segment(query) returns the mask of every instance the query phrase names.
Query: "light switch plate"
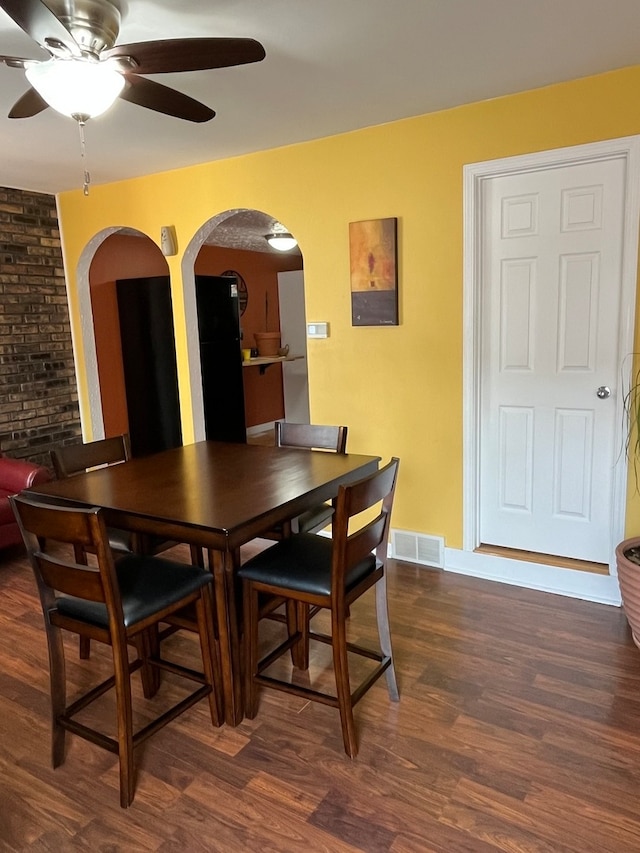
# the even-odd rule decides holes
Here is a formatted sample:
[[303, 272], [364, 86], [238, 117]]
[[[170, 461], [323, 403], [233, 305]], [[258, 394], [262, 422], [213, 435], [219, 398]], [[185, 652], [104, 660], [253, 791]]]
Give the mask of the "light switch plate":
[[328, 322], [317, 322], [313, 323], [307, 323], [307, 338], [328, 338], [329, 334], [329, 326]]

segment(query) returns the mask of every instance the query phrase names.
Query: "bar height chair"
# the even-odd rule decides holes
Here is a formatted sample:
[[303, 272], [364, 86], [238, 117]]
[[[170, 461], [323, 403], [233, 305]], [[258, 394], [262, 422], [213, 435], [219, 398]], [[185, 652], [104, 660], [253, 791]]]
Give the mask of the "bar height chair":
[[[131, 457], [131, 448], [128, 433], [84, 443], [57, 446], [50, 451], [53, 468], [57, 479], [66, 479], [99, 467], [127, 462]], [[159, 554], [175, 546], [177, 542], [107, 526], [108, 542], [117, 559], [126, 554], [137, 553]], [[200, 567], [204, 566], [202, 549], [190, 545], [191, 563]], [[90, 655], [90, 641], [88, 637], [80, 636], [79, 654], [82, 659], [88, 659]], [[76, 562], [87, 564], [87, 554], [92, 550], [76, 546]], [[153, 686], [147, 686], [147, 692], [153, 692]]]
[[[387, 545], [399, 460], [394, 457], [385, 467], [358, 482], [340, 487], [336, 502], [332, 539], [307, 533], [298, 533], [278, 542], [245, 563], [238, 572], [243, 585], [245, 689], [246, 714], [250, 718], [256, 717], [258, 702], [258, 685], [276, 689], [339, 708], [345, 752], [355, 758], [358, 750], [352, 707], [384, 672], [392, 701], [399, 699], [392, 654], [386, 592]], [[268, 675], [265, 671], [297, 643], [305, 642], [307, 630], [309, 639], [332, 645], [336, 695], [330, 694]], [[295, 603], [299, 615], [296, 631], [262, 659], [258, 659], [260, 600], [265, 595]], [[380, 652], [347, 641], [347, 610], [362, 594], [374, 585], [375, 591]], [[354, 691], [350, 686], [348, 656], [350, 652], [376, 661], [377, 665]], [[331, 635], [311, 632], [307, 616], [309, 606], [327, 609], [331, 615]], [[349, 531], [350, 520], [374, 506], [377, 511], [376, 517], [356, 529]]]
[[[297, 448], [303, 450], [317, 449], [330, 452], [345, 454], [348, 430], [347, 426], [296, 423], [281, 420], [274, 423], [274, 442], [276, 447]], [[316, 533], [328, 526], [331, 522], [334, 512], [334, 501], [316, 505], [291, 521], [278, 526], [262, 536], [268, 539], [282, 540], [294, 532]], [[287, 622], [290, 632], [295, 631], [296, 619], [302, 619], [307, 623], [318, 612], [318, 608], [309, 609], [300, 607], [297, 617], [292, 602], [286, 602], [286, 613], [281, 613], [279, 609], [283, 602], [277, 598], [261, 596], [260, 618], [268, 618], [275, 621]], [[291, 652], [293, 662], [303, 669], [308, 666], [308, 643], [304, 641], [293, 648]], [[304, 632], [305, 640], [308, 632]]]
[[[57, 479], [65, 479], [96, 468], [126, 462], [131, 458], [130, 440], [128, 434], [124, 434], [86, 443], [69, 445], [60, 445], [50, 451], [53, 468]], [[174, 547], [177, 543], [173, 541], [119, 529], [108, 526], [109, 544], [116, 554], [135, 552], [157, 554]], [[201, 549], [191, 549], [192, 564], [203, 566]]]
[[[71, 508], [60, 505], [39, 503], [22, 494], [10, 499], [23, 536], [40, 595], [49, 652], [51, 693], [52, 761], [54, 769], [64, 762], [65, 754], [65, 733], [69, 731], [118, 755], [120, 778], [120, 805], [126, 808], [132, 803], [135, 790], [134, 749], [151, 735], [202, 699], [208, 698], [212, 725], [219, 726], [223, 717], [218, 687], [221, 683], [219, 656], [213, 638], [212, 575], [205, 569], [148, 555], [129, 554], [114, 562], [102, 511], [98, 508]], [[133, 732], [131, 674], [144, 664], [167, 671], [200, 684], [198, 688], [139, 730]], [[62, 634], [64, 630], [110, 645], [112, 650], [113, 675], [69, 704], [66, 697], [65, 657]], [[157, 628], [158, 623], [189, 606], [195, 607], [203, 666], [202, 673], [162, 657], [148, 639]], [[75, 715], [113, 687], [116, 695], [117, 736], [113, 738], [77, 720]], [[68, 545], [96, 554], [97, 566], [77, 563]], [[130, 663], [127, 646], [130, 642], [144, 653]]]
[[[129, 438], [126, 434], [82, 444], [61, 445], [50, 450], [50, 455], [55, 475], [58, 480], [66, 479], [96, 467], [124, 462], [130, 458], [130, 445]], [[118, 554], [131, 553], [139, 549], [136, 545], [133, 533], [115, 528], [107, 527], [110, 547]], [[76, 558], [78, 562], [86, 562], [86, 555], [83, 559], [82, 551], [77, 551]]]
[[[312, 424], [301, 424], [284, 421], [276, 421], [274, 425], [275, 443], [276, 447], [284, 447], [306, 449], [319, 449], [344, 454], [346, 450], [348, 427]], [[297, 532], [313, 533], [323, 529], [330, 523], [333, 515], [334, 509], [331, 503], [322, 503], [301, 514], [292, 524], [292, 529]]]

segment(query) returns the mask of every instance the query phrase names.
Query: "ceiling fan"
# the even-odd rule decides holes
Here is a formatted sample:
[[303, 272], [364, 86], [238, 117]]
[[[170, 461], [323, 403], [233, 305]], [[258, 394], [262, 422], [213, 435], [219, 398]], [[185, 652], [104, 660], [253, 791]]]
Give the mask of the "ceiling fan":
[[160, 113], [194, 122], [207, 122], [215, 116], [215, 112], [204, 104], [176, 90], [149, 79], [142, 75], [221, 68], [261, 61], [265, 56], [264, 48], [259, 42], [249, 38], [179, 38], [117, 45], [121, 15], [119, 0], [46, 0], [0, 0], [0, 8], [50, 56], [43, 60], [0, 55], [0, 61], [11, 67], [22, 68], [31, 87], [12, 107], [8, 118], [25, 118], [33, 116], [50, 106], [84, 124], [86, 120], [103, 112], [118, 98]]

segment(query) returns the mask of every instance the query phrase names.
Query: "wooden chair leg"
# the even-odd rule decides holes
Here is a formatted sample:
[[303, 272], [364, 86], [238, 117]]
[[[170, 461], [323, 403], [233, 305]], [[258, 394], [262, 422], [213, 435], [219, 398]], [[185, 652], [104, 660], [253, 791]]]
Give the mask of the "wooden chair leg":
[[201, 568], [205, 568], [204, 561], [204, 553], [202, 548], [198, 546], [194, 545], [190, 545], [190, 558], [192, 564]]
[[254, 590], [250, 581], [244, 581], [243, 595], [244, 641], [244, 650], [245, 672], [244, 680], [245, 694], [245, 716], [250, 719], [255, 718], [257, 711], [257, 686], [254, 678], [257, 673], [258, 659], [258, 624], [259, 618], [258, 593]]
[[79, 659], [86, 660], [90, 659], [90, 638], [85, 636], [79, 636]]
[[289, 622], [289, 607], [293, 612], [293, 616], [295, 623], [295, 630], [300, 634], [300, 638], [296, 644], [292, 647], [291, 652], [292, 662], [294, 666], [305, 671], [309, 668], [309, 630], [310, 608], [306, 603], [287, 600], [287, 616]]
[[141, 673], [141, 681], [145, 698], [149, 699], [156, 695], [160, 685], [160, 672], [158, 668], [153, 666], [149, 663], [149, 659], [159, 656], [159, 645], [160, 645], [158, 625], [154, 625], [143, 632], [136, 636], [134, 643], [138, 656], [142, 660]]
[[131, 685], [127, 649], [114, 644], [112, 648], [114, 669], [117, 716], [117, 732], [120, 782], [120, 803], [123, 808], [127, 808], [133, 800], [135, 789], [135, 777], [133, 755], [133, 729]]
[[64, 647], [61, 630], [54, 625], [47, 625], [46, 630], [49, 649], [50, 672], [51, 712], [52, 733], [51, 750], [52, 765], [54, 769], [64, 763], [65, 753], [65, 729], [59, 724], [59, 719], [66, 709], [66, 681]]
[[346, 620], [332, 612], [332, 639], [334, 670], [341, 723], [345, 752], [352, 758], [356, 757], [358, 751], [349, 678], [346, 632]]
[[220, 687], [222, 683], [221, 670], [217, 645], [214, 638], [213, 611], [210, 588], [205, 588], [201, 598], [196, 603], [196, 609], [205, 683], [212, 687], [209, 696], [209, 705], [212, 722], [214, 726], [219, 727], [223, 720], [223, 711], [220, 700]]
[[375, 586], [376, 604], [376, 613], [380, 648], [383, 655], [389, 658], [391, 662], [385, 673], [388, 691], [390, 698], [394, 701], [399, 701], [399, 693], [394, 664], [389, 622], [386, 580], [386, 573], [382, 577]]

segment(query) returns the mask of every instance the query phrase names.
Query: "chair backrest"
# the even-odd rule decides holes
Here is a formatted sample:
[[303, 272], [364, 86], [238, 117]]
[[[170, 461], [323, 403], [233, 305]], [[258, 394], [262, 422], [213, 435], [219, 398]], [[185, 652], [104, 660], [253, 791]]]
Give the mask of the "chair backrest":
[[[351, 569], [375, 551], [377, 562], [382, 565], [386, 563], [388, 539], [399, 464], [399, 458], [393, 457], [388, 464], [374, 473], [354, 483], [341, 486], [338, 493], [333, 524], [333, 534], [332, 594], [336, 594], [344, 591], [345, 578]], [[373, 519], [364, 522], [354, 530], [352, 519], [359, 514], [377, 507], [377, 513]]]
[[[53, 503], [41, 503], [24, 495], [9, 498], [26, 546], [28, 556], [35, 575], [46, 621], [55, 609], [57, 593], [61, 593], [89, 601], [105, 603], [108, 612], [111, 631], [119, 634], [124, 631], [122, 607], [115, 569], [102, 512], [99, 508], [73, 508]], [[84, 549], [90, 549], [97, 555], [97, 566], [80, 565], [75, 561], [73, 549], [62, 548], [60, 544], [78, 546]]]
[[284, 421], [275, 421], [275, 444], [279, 447], [287, 447], [330, 450], [342, 454], [346, 453], [346, 445], [348, 428], [344, 426], [335, 426], [293, 423]]
[[67, 445], [58, 447], [51, 450], [51, 457], [54, 470], [58, 479], [64, 479], [98, 466], [113, 464], [129, 460], [131, 455], [129, 436], [125, 434], [83, 444]]

